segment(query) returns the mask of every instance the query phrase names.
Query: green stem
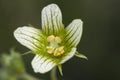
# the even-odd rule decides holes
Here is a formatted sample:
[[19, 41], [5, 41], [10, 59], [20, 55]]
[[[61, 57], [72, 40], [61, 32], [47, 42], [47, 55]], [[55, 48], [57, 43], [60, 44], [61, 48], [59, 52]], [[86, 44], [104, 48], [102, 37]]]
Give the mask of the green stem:
[[54, 67], [51, 72], [50, 77], [51, 75], [51, 80], [57, 80], [57, 78], [56, 67]]
[[[25, 73], [24, 75], [23, 73], [24, 78], [27, 80], [39, 80], [37, 78], [33, 77], [30, 75]], [[40, 80], [41, 80], [41, 79], [40, 78]]]

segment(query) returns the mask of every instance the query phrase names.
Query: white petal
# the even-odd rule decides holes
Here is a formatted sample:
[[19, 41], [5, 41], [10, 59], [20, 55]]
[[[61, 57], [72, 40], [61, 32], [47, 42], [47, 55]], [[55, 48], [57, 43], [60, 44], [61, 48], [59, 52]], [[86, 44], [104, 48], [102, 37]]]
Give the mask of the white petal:
[[83, 22], [79, 19], [77, 19], [73, 21], [72, 22], [66, 29], [66, 37], [65, 35], [66, 39], [65, 37], [66, 44], [67, 46], [72, 47], [76, 47], [80, 41], [82, 34], [83, 29], [82, 25], [83, 27]]
[[43, 7], [42, 14], [42, 28], [45, 34], [49, 35], [54, 34], [58, 34], [56, 33], [62, 32], [60, 31], [64, 28], [62, 22], [62, 16], [61, 12], [59, 8], [56, 4], [51, 4], [49, 5], [44, 8]]
[[64, 63], [74, 56], [75, 52], [76, 52], [76, 48], [72, 48], [70, 52], [63, 57], [60, 63], [62, 63], [60, 64]]
[[32, 50], [33, 50], [33, 51], [38, 49], [39, 51], [41, 49], [42, 45], [39, 45], [42, 43], [39, 41], [42, 41], [42, 38], [43, 36], [40, 30], [36, 29], [32, 27], [23, 26], [25, 27], [21, 27], [17, 28], [14, 32], [14, 35], [18, 42], [19, 42], [23, 45]]
[[45, 56], [45, 57], [40, 55], [36, 55], [32, 61], [31, 63], [33, 68], [34, 72], [39, 73], [45, 73], [51, 70], [56, 64], [51, 60]]

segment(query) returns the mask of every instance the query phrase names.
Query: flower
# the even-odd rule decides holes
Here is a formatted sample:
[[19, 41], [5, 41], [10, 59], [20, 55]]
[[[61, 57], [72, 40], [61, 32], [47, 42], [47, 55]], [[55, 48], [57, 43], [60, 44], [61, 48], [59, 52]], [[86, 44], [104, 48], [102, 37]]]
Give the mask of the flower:
[[61, 74], [62, 74], [62, 71], [61, 64], [65, 63], [67, 61], [75, 55], [76, 56], [82, 58], [86, 58], [87, 60], [87, 57], [77, 52], [76, 49], [77, 46], [80, 41], [82, 34], [82, 29], [83, 31], [82, 25], [83, 27], [83, 23], [80, 19], [76, 19], [74, 20], [65, 28], [62, 22], [62, 16], [61, 12], [59, 8], [56, 4], [51, 4], [43, 8], [42, 13], [42, 30], [34, 28], [34, 27], [29, 26], [25, 26], [17, 28], [14, 32], [14, 35], [18, 42], [19, 42], [24, 46], [25, 46], [31, 50], [35, 55], [35, 56], [31, 63], [33, 68], [34, 72], [45, 73], [51, 70], [53, 67], [58, 66], [59, 69]]

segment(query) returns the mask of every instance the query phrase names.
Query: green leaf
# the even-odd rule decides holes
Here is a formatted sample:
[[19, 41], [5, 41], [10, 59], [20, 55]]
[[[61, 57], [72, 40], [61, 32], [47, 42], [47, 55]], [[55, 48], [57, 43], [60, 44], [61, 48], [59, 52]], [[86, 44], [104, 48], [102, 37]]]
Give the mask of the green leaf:
[[60, 73], [63, 77], [62, 67], [61, 63], [60, 65], [59, 63], [58, 68]]
[[76, 51], [75, 56], [81, 58], [88, 60], [88, 58], [84, 55]]

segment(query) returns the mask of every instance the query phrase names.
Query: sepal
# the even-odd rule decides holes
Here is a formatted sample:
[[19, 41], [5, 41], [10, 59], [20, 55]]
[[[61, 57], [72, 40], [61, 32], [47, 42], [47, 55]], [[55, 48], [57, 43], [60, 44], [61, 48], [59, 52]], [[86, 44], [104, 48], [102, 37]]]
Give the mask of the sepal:
[[80, 53], [77, 51], [76, 50], [75, 56], [81, 58], [88, 60], [88, 59], [85, 55]]
[[61, 75], [62, 76], [63, 76], [62, 67], [61, 63], [60, 65], [59, 63], [58, 68]]

